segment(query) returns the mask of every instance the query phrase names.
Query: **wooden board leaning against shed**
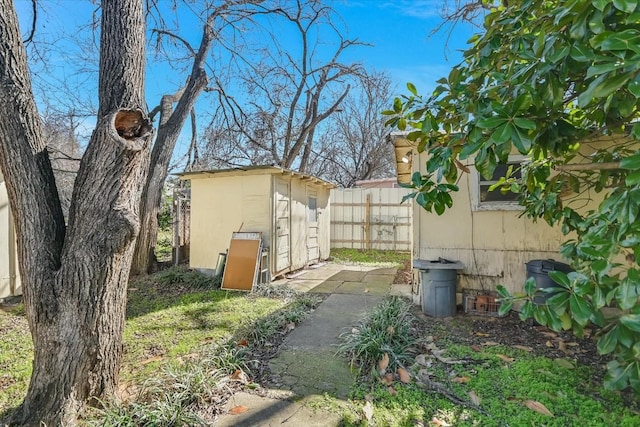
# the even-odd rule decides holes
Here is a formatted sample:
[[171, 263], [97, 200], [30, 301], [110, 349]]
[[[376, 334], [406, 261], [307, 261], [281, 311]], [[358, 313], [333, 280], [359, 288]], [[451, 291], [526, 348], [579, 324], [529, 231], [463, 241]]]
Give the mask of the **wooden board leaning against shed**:
[[256, 282], [261, 252], [261, 232], [233, 232], [230, 244], [225, 266], [221, 288], [227, 290], [238, 290], [251, 291]]

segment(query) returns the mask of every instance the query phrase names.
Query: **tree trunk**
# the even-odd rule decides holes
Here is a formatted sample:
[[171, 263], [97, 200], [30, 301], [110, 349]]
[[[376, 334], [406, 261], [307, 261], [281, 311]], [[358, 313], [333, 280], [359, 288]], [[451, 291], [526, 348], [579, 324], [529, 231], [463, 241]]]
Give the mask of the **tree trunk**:
[[75, 425], [79, 412], [89, 398], [107, 396], [116, 390], [121, 357], [127, 282], [135, 239], [139, 228], [138, 211], [150, 135], [147, 124], [143, 89], [144, 69], [145, 25], [141, 0], [111, 0], [102, 2], [102, 12], [98, 123], [83, 158], [73, 192], [66, 234], [63, 218], [30, 84], [25, 52], [11, 0], [0, 0], [0, 116], [0, 160], [15, 218], [25, 305], [34, 344], [33, 372], [27, 395], [10, 420], [10, 425]]
[[[194, 58], [194, 64], [190, 75], [184, 88], [176, 94], [163, 96], [159, 109], [160, 117], [157, 137], [151, 155], [148, 176], [144, 187], [140, 210], [141, 225], [132, 262], [131, 274], [145, 274], [151, 272], [156, 262], [155, 249], [157, 240], [158, 222], [157, 216], [161, 206], [162, 190], [168, 173], [169, 163], [182, 128], [198, 97], [205, 88], [208, 82], [208, 78], [203, 66], [214, 36], [212, 25], [215, 15], [211, 15], [205, 24], [201, 44]], [[177, 103], [175, 110], [173, 110], [173, 103]]]

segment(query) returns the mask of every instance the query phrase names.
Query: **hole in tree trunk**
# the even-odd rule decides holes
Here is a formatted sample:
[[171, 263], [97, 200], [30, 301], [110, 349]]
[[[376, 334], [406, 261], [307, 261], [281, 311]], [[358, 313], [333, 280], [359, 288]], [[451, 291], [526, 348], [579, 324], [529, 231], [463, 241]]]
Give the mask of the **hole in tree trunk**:
[[115, 114], [114, 125], [119, 136], [125, 139], [133, 139], [147, 136], [151, 133], [153, 129], [148, 118], [145, 118], [141, 110], [122, 110]]

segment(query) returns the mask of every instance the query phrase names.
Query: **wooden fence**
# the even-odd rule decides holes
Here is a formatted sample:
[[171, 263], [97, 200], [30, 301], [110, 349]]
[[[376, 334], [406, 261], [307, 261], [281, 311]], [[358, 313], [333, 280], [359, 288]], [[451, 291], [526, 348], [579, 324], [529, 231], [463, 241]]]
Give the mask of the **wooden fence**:
[[412, 201], [401, 203], [402, 197], [411, 191], [403, 188], [356, 188], [354, 189], [335, 189], [331, 191], [331, 247], [340, 248], [374, 249], [404, 251], [410, 251], [412, 247]]

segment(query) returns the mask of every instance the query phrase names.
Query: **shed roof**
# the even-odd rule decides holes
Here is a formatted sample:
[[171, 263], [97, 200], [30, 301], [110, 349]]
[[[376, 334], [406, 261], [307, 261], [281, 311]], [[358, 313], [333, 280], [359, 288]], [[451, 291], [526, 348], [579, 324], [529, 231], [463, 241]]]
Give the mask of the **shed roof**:
[[296, 177], [304, 181], [308, 181], [331, 189], [337, 187], [334, 184], [314, 176], [271, 165], [252, 165], [233, 168], [186, 172], [175, 174], [182, 180], [189, 180], [221, 176], [258, 175], [269, 174], [274, 175], [278, 174]]

